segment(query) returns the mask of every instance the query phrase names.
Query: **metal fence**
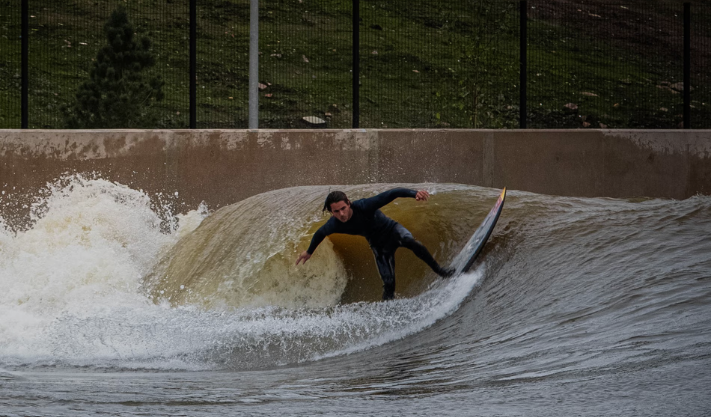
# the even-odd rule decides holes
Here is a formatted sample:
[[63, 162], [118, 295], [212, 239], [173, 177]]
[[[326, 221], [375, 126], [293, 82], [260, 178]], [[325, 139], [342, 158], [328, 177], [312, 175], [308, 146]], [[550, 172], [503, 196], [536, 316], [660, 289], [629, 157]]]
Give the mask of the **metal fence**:
[[[304, 127], [361, 128], [711, 128], [711, 7], [707, 1], [498, 0], [388, 1], [351, 0], [261, 0], [259, 7], [259, 128], [300, 128]], [[73, 103], [79, 85], [86, 80], [100, 47], [107, 43], [103, 28], [112, 11], [123, 4], [137, 32], [150, 38], [157, 64], [148, 71], [163, 78], [165, 98], [152, 106], [152, 121], [128, 127], [157, 128], [248, 128], [249, 0], [0, 0], [0, 128], [65, 128], [62, 107]]]

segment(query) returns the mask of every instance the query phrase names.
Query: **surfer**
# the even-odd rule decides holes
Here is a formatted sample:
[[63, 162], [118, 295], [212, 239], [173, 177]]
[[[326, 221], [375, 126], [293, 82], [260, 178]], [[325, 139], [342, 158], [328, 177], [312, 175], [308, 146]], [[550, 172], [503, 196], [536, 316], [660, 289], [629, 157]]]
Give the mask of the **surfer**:
[[400, 246], [411, 250], [415, 255], [426, 263], [434, 272], [443, 277], [451, 277], [454, 273], [454, 268], [442, 268], [432, 256], [425, 246], [413, 238], [412, 234], [404, 227], [382, 213], [379, 209], [399, 197], [414, 198], [418, 201], [426, 201], [429, 197], [429, 193], [424, 190], [414, 190], [402, 188], [396, 188], [372, 197], [358, 200], [351, 202], [343, 191], [333, 191], [328, 194], [323, 209], [329, 211], [332, 216], [327, 222], [316, 231], [308, 249], [300, 254], [297, 260], [296, 265], [309, 260], [317, 247], [326, 236], [336, 233], [365, 236], [374, 254], [378, 270], [383, 281], [383, 299], [388, 300], [394, 297], [395, 284], [394, 257], [395, 252]]

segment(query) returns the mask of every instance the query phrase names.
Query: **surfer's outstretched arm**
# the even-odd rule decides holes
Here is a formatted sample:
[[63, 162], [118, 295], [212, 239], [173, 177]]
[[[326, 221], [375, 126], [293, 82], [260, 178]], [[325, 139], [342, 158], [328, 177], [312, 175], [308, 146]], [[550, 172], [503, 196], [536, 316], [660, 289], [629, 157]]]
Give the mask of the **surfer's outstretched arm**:
[[328, 222], [317, 230], [312, 238], [309, 248], [305, 251], [301, 253], [296, 262], [297, 266], [303, 259], [303, 263], [309, 260], [313, 253], [321, 242], [329, 235], [332, 234], [332, 229], [333, 227], [330, 223], [332, 222]]
[[415, 190], [403, 188], [396, 188], [363, 200], [363, 207], [367, 210], [376, 210], [388, 204], [396, 199], [401, 197], [406, 198], [414, 198], [419, 201], [426, 201], [429, 197], [429, 193], [424, 190], [417, 191]]

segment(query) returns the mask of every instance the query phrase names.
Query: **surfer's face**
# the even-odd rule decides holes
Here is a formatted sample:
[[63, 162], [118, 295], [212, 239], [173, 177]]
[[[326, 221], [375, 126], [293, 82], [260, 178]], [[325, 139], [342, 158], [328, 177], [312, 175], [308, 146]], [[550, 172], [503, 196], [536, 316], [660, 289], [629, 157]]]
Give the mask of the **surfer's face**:
[[351, 217], [353, 213], [350, 204], [345, 201], [340, 201], [331, 204], [331, 212], [334, 217], [338, 220], [342, 222], [347, 222]]

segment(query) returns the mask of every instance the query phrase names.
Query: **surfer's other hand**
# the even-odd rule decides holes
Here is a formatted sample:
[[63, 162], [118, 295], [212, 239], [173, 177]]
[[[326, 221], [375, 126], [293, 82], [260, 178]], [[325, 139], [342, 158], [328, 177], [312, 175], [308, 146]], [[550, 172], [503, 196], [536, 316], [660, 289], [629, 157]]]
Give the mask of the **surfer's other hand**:
[[425, 190], [420, 190], [416, 192], [416, 197], [415, 197], [417, 201], [427, 201], [429, 197], [429, 193]]
[[303, 263], [304, 263], [310, 259], [311, 255], [306, 251], [305, 251], [301, 253], [296, 262], [296, 265], [299, 265], [303, 259]]

